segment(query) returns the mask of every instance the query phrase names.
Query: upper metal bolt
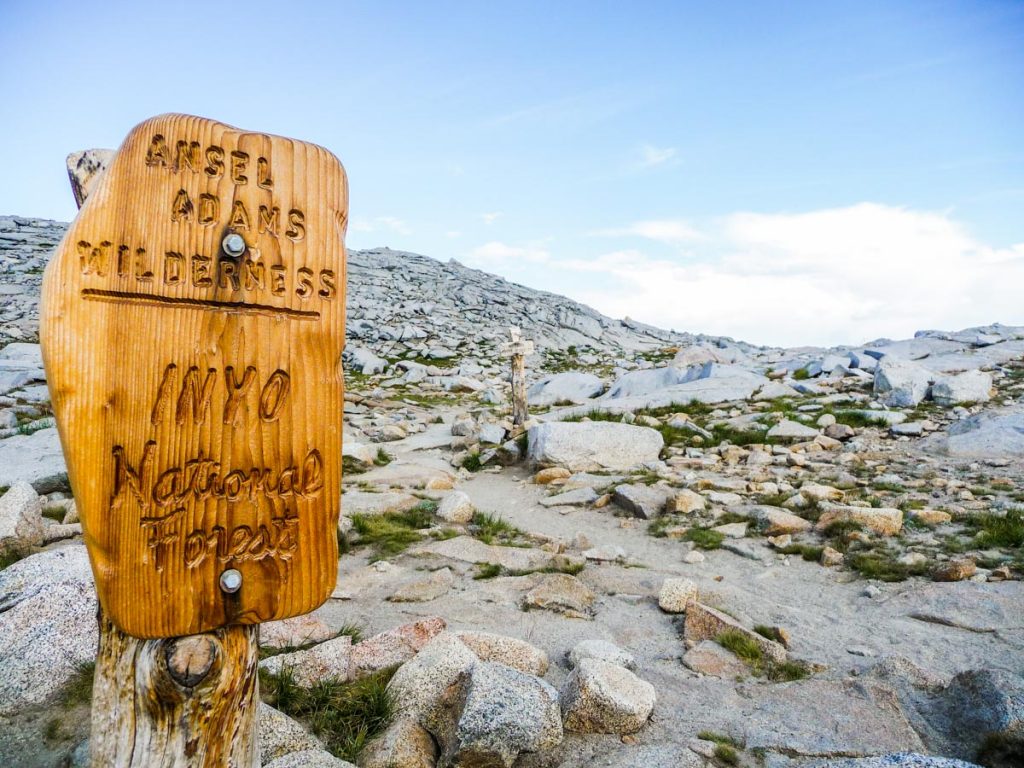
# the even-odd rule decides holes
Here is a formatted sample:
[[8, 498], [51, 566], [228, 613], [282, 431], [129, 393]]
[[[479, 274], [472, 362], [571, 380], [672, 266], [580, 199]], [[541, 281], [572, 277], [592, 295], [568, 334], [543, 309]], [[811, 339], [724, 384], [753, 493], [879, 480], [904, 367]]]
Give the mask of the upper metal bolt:
[[225, 253], [232, 257], [237, 257], [242, 255], [246, 249], [246, 244], [244, 238], [240, 235], [236, 233], [230, 233], [222, 240], [222, 247]]
[[242, 582], [242, 575], [237, 569], [228, 569], [223, 572], [220, 577], [220, 588], [226, 593], [232, 594], [236, 592], [240, 589]]

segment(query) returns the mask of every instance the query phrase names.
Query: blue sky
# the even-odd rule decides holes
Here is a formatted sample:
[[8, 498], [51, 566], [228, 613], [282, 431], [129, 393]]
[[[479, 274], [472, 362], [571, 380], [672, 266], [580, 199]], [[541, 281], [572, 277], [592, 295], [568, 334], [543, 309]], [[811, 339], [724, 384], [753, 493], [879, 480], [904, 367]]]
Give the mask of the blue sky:
[[468, 3], [314, 2], [178, 3], [5, 2], [0, 13], [0, 82], [5, 106], [0, 132], [0, 212], [68, 219], [75, 214], [61, 159], [75, 148], [117, 145], [134, 124], [163, 111], [185, 112], [324, 144], [346, 164], [351, 188], [350, 247], [391, 246], [494, 271], [524, 284], [571, 295], [605, 312], [675, 328], [780, 344], [860, 342], [880, 336], [907, 336], [917, 329], [1024, 320], [1024, 2], [875, 2], [728, 3]]

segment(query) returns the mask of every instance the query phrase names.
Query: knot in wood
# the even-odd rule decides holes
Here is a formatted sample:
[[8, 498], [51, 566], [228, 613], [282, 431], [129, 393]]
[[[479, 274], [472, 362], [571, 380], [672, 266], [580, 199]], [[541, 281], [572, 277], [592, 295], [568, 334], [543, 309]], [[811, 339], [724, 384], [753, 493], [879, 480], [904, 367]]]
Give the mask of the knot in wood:
[[211, 635], [194, 635], [168, 640], [165, 644], [165, 657], [169, 674], [176, 683], [184, 687], [193, 688], [201, 683], [218, 663], [221, 656], [219, 642]]

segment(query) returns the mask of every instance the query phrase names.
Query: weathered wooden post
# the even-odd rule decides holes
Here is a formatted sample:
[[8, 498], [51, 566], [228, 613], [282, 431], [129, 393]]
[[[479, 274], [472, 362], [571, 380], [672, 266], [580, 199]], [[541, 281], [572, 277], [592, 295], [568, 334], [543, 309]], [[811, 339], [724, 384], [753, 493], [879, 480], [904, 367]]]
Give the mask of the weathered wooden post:
[[502, 348], [503, 352], [511, 357], [511, 376], [512, 418], [514, 427], [522, 427], [529, 418], [527, 401], [525, 367], [525, 356], [534, 352], [534, 345], [532, 341], [523, 340], [520, 328], [510, 325], [509, 332], [512, 342], [505, 343]]
[[202, 118], [166, 114], [135, 127], [103, 173], [104, 155], [73, 156], [72, 186], [82, 207], [44, 275], [41, 338], [53, 405], [100, 598], [100, 632], [90, 745], [93, 766], [257, 766], [259, 761], [256, 732], [258, 623], [308, 612], [322, 603], [335, 587], [341, 467], [345, 253], [347, 186], [341, 163], [323, 148], [280, 137], [245, 132]]

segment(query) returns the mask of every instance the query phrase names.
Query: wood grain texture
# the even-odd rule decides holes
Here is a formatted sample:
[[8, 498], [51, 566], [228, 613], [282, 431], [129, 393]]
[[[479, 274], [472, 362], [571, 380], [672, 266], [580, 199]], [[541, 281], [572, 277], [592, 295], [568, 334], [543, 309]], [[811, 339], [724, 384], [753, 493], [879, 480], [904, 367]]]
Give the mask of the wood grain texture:
[[258, 703], [258, 625], [229, 627], [198, 636], [161, 640], [134, 638], [120, 630], [100, 611], [100, 637], [91, 714], [90, 761], [94, 768], [252, 768], [260, 765], [257, 726]]
[[[102, 606], [116, 625], [137, 638], [156, 638], [192, 634], [232, 624], [250, 624], [305, 613], [322, 603], [335, 586], [337, 563], [336, 527], [340, 500], [343, 379], [339, 360], [344, 342], [345, 229], [347, 221], [347, 181], [339, 161], [321, 147], [285, 138], [245, 132], [203, 118], [164, 114], [133, 129], [81, 209], [44, 274], [40, 336], [56, 418]], [[242, 589], [230, 595], [219, 589], [219, 576], [230, 567], [242, 572]], [[225, 235], [233, 231], [245, 238], [246, 252], [234, 258], [221, 248]]]

